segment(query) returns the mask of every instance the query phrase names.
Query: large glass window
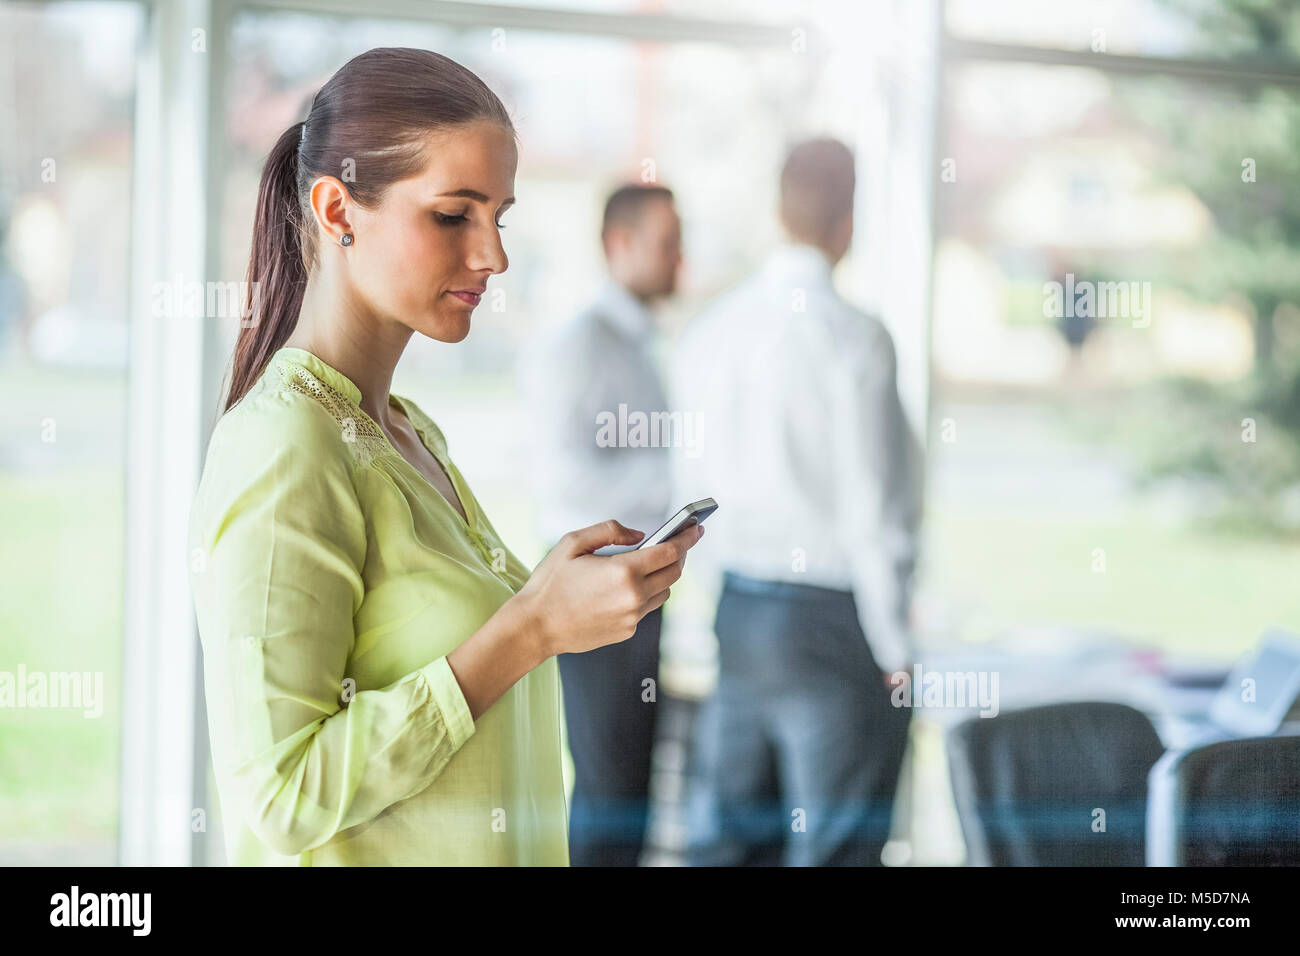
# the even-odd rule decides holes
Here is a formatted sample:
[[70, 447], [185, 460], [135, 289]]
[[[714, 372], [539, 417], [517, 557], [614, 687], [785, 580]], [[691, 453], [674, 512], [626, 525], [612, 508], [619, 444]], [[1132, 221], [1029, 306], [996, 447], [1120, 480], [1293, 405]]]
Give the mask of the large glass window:
[[1092, 628], [1159, 645], [1178, 653], [1230, 657], [1251, 643], [1265, 626], [1300, 619], [1300, 601], [1279, 572], [1292, 548], [1296, 443], [1292, 386], [1300, 326], [1296, 211], [1290, 185], [1297, 170], [1289, 146], [1300, 127], [1300, 101], [1277, 90], [1237, 92], [1165, 78], [1119, 78], [1090, 70], [971, 62], [949, 72], [945, 158], [953, 174], [937, 186], [939, 213], [933, 338], [934, 406], [928, 533], [929, 585], [960, 632], [974, 638], [1038, 623]]
[[126, 3], [0, 3], [0, 229], [0, 499], [4, 515], [0, 546], [0, 576], [6, 583], [0, 607], [0, 679], [12, 692], [0, 707], [0, 863], [112, 864], [116, 854], [123, 608], [124, 469], [132, 146], [135, 68], [144, 19], [141, 7]]

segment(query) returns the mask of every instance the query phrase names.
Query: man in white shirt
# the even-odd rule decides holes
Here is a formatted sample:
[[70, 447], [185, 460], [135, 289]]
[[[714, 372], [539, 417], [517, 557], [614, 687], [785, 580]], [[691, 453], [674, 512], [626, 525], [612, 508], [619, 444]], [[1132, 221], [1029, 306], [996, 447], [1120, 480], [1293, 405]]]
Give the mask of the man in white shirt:
[[897, 394], [894, 345], [883, 324], [840, 299], [832, 284], [832, 270], [852, 241], [853, 155], [843, 144], [823, 138], [794, 147], [782, 171], [780, 215], [788, 239], [748, 278], [693, 321], [675, 349], [673, 391], [681, 407], [699, 415], [698, 455], [676, 457], [678, 499], [713, 496], [721, 507], [710, 523], [710, 545], [688, 571], [719, 597], [714, 626], [719, 648], [719, 684], [699, 716], [697, 747], [700, 787], [692, 802], [691, 862], [716, 865], [777, 863], [878, 865], [888, 835], [893, 799], [908, 734], [910, 710], [892, 706], [889, 680], [914, 658], [908, 620], [918, 507], [916, 454]]
[[[669, 412], [660, 373], [651, 354], [657, 335], [652, 305], [675, 291], [682, 232], [670, 189], [655, 185], [628, 185], [615, 190], [607, 200], [601, 234], [608, 272], [586, 309], [526, 349], [518, 369], [527, 408], [533, 452], [530, 462], [542, 536], [551, 545], [566, 532], [611, 518], [647, 534], [661, 526], [673, 506], [671, 453], [666, 444], [641, 444], [639, 434], [616, 425], [630, 416]], [[559, 654], [569, 746], [576, 772], [570, 815], [570, 856], [572, 865], [636, 865], [644, 842], [657, 695], [646, 695], [644, 680], [658, 681], [662, 607], [645, 615], [632, 638], [585, 654]]]

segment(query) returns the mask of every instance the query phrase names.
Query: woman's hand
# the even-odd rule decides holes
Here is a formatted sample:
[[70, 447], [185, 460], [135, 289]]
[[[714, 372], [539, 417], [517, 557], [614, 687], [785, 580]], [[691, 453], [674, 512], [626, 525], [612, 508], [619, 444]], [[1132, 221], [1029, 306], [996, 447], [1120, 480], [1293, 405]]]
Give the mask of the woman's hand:
[[641, 618], [667, 601], [670, 586], [681, 577], [687, 551], [703, 536], [703, 525], [696, 524], [652, 547], [611, 555], [595, 555], [590, 552], [609, 545], [632, 545], [645, 536], [613, 519], [565, 534], [541, 562], [515, 598], [527, 604], [546, 657], [561, 653], [580, 653], [631, 638]]
[[459, 684], [472, 717], [475, 721], [521, 678], [555, 654], [583, 652], [631, 638], [641, 617], [667, 600], [670, 585], [680, 577], [687, 552], [704, 532], [698, 524], [655, 546], [614, 555], [598, 556], [590, 553], [607, 545], [634, 545], [643, 535], [612, 520], [566, 534], [539, 564], [523, 588], [499, 608], [477, 632], [447, 655], [447, 662]]

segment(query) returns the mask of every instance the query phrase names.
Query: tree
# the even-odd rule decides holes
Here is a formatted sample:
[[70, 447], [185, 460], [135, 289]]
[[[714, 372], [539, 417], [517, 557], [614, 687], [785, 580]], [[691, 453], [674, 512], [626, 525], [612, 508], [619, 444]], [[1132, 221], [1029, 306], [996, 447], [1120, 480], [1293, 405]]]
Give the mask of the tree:
[[[1161, 152], [1166, 176], [1191, 188], [1212, 212], [1217, 230], [1213, 238], [1191, 257], [1181, 256], [1167, 264], [1166, 279], [1204, 300], [1217, 301], [1239, 294], [1251, 303], [1255, 316], [1255, 368], [1265, 376], [1275, 370], [1275, 316], [1282, 303], [1300, 303], [1300, 189], [1300, 102], [1293, 91], [1265, 85], [1229, 90], [1161, 81], [1163, 95], [1130, 97], [1135, 110], [1166, 136], [1168, 148]], [[1161, 0], [1162, 4], [1186, 16], [1214, 43], [1216, 55], [1225, 53], [1262, 69], [1300, 72], [1300, 5], [1292, 0]]]

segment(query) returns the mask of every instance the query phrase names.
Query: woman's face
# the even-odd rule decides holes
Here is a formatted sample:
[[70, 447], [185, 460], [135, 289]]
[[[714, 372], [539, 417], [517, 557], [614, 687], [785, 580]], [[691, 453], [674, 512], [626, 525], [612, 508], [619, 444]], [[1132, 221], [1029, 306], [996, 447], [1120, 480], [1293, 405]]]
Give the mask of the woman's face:
[[517, 152], [512, 132], [496, 123], [484, 121], [430, 134], [427, 165], [419, 175], [391, 184], [377, 208], [367, 210], [354, 206], [350, 212], [356, 240], [346, 252], [350, 274], [359, 294], [379, 318], [397, 321], [430, 338], [451, 343], [462, 341], [470, 330], [470, 316], [486, 288], [488, 277], [505, 271], [509, 263], [500, 236], [501, 217], [513, 202]]

